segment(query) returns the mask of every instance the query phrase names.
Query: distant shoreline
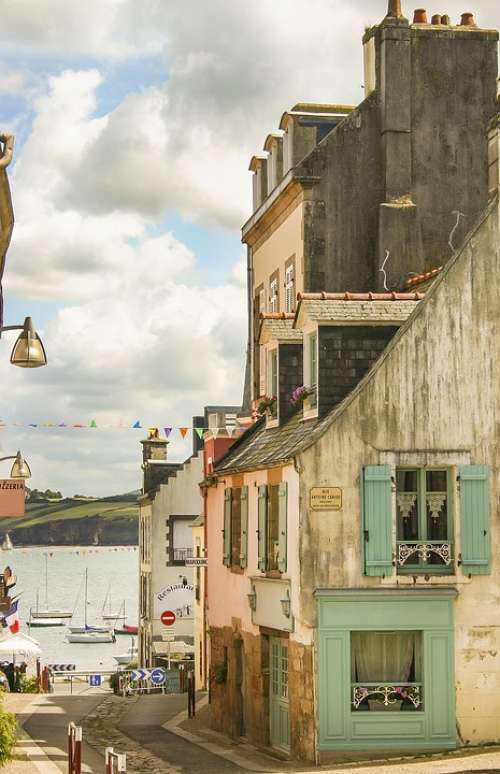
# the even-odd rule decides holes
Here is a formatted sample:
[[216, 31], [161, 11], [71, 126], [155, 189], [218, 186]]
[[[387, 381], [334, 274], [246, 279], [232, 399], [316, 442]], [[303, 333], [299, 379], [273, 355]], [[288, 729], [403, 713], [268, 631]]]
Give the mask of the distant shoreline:
[[3, 555], [8, 554], [12, 551], [20, 550], [37, 549], [64, 550], [71, 550], [75, 549], [82, 550], [105, 550], [122, 549], [137, 550], [139, 545], [123, 544], [109, 545], [69, 544], [60, 544], [56, 545], [52, 544], [25, 544], [20, 544], [18, 545], [14, 545], [12, 549], [0, 549]]

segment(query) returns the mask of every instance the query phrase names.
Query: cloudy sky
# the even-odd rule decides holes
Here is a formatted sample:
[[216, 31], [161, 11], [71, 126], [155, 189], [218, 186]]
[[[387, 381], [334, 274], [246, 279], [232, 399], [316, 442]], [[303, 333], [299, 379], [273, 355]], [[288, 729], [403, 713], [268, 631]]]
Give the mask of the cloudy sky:
[[[282, 112], [300, 100], [357, 104], [363, 99], [360, 37], [365, 26], [378, 22], [386, 12], [386, 0], [120, 0], [3, 0], [0, 33], [0, 129], [16, 133], [15, 163], [9, 169], [17, 222], [5, 273], [6, 324], [16, 324], [30, 314], [44, 337], [49, 367], [28, 372], [8, 365], [12, 333], [0, 342], [2, 390], [0, 417], [9, 426], [0, 432], [3, 456], [22, 448], [34, 471], [31, 486], [61, 488], [64, 493], [103, 494], [126, 491], [140, 487], [140, 431], [108, 429], [84, 430], [14, 427], [11, 423], [130, 424], [139, 419], [144, 426], [185, 426], [206, 404], [241, 402], [245, 342], [245, 270], [238, 230], [250, 213], [249, 159], [278, 123]], [[451, 0], [439, 12], [449, 12], [456, 21], [462, 11], [474, 10], [482, 26], [500, 26], [498, 0], [477, 0], [472, 7]], [[189, 455], [191, 438], [183, 442], [174, 429], [169, 451], [172, 461]], [[403, 0], [408, 15], [413, 7]]]

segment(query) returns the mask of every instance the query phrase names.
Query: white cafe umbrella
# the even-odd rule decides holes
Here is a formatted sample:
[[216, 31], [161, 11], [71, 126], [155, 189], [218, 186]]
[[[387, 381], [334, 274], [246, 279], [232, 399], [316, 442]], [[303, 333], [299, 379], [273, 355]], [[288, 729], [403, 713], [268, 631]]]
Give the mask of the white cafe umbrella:
[[33, 657], [41, 655], [42, 652], [38, 642], [34, 639], [27, 635], [20, 632], [9, 636], [4, 639], [0, 640], [0, 662], [5, 657], [11, 657], [13, 661], [15, 656]]

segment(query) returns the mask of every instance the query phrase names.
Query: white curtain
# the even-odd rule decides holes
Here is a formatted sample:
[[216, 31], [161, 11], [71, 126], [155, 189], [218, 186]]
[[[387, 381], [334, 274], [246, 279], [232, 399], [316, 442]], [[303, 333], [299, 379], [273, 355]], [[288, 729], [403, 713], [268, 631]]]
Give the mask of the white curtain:
[[353, 682], [408, 682], [415, 651], [416, 636], [414, 632], [351, 632], [352, 649], [352, 676]]

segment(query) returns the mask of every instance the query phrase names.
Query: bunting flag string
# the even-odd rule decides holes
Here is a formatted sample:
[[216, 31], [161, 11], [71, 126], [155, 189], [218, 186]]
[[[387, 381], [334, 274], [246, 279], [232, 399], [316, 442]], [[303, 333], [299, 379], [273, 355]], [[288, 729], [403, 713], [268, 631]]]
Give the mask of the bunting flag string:
[[[55, 422], [51, 421], [37, 422], [30, 422], [8, 421], [0, 420], [0, 430], [10, 427], [23, 428], [40, 431], [46, 429], [57, 430], [104, 430], [108, 431], [119, 430], [147, 430], [149, 438], [160, 438], [159, 427], [144, 425], [139, 419], [132, 423], [126, 423], [122, 419], [114, 423], [98, 423], [96, 419], [92, 419], [87, 424], [80, 422]], [[230, 437], [236, 434], [244, 432], [245, 428], [232, 424], [224, 427], [213, 427], [209, 428], [182, 426], [164, 426], [163, 431], [165, 439], [170, 438], [174, 430], [178, 431], [181, 438], [186, 439], [189, 433], [195, 433], [201, 441], [206, 433], [210, 432], [215, 439], [221, 433], [225, 433]]]

